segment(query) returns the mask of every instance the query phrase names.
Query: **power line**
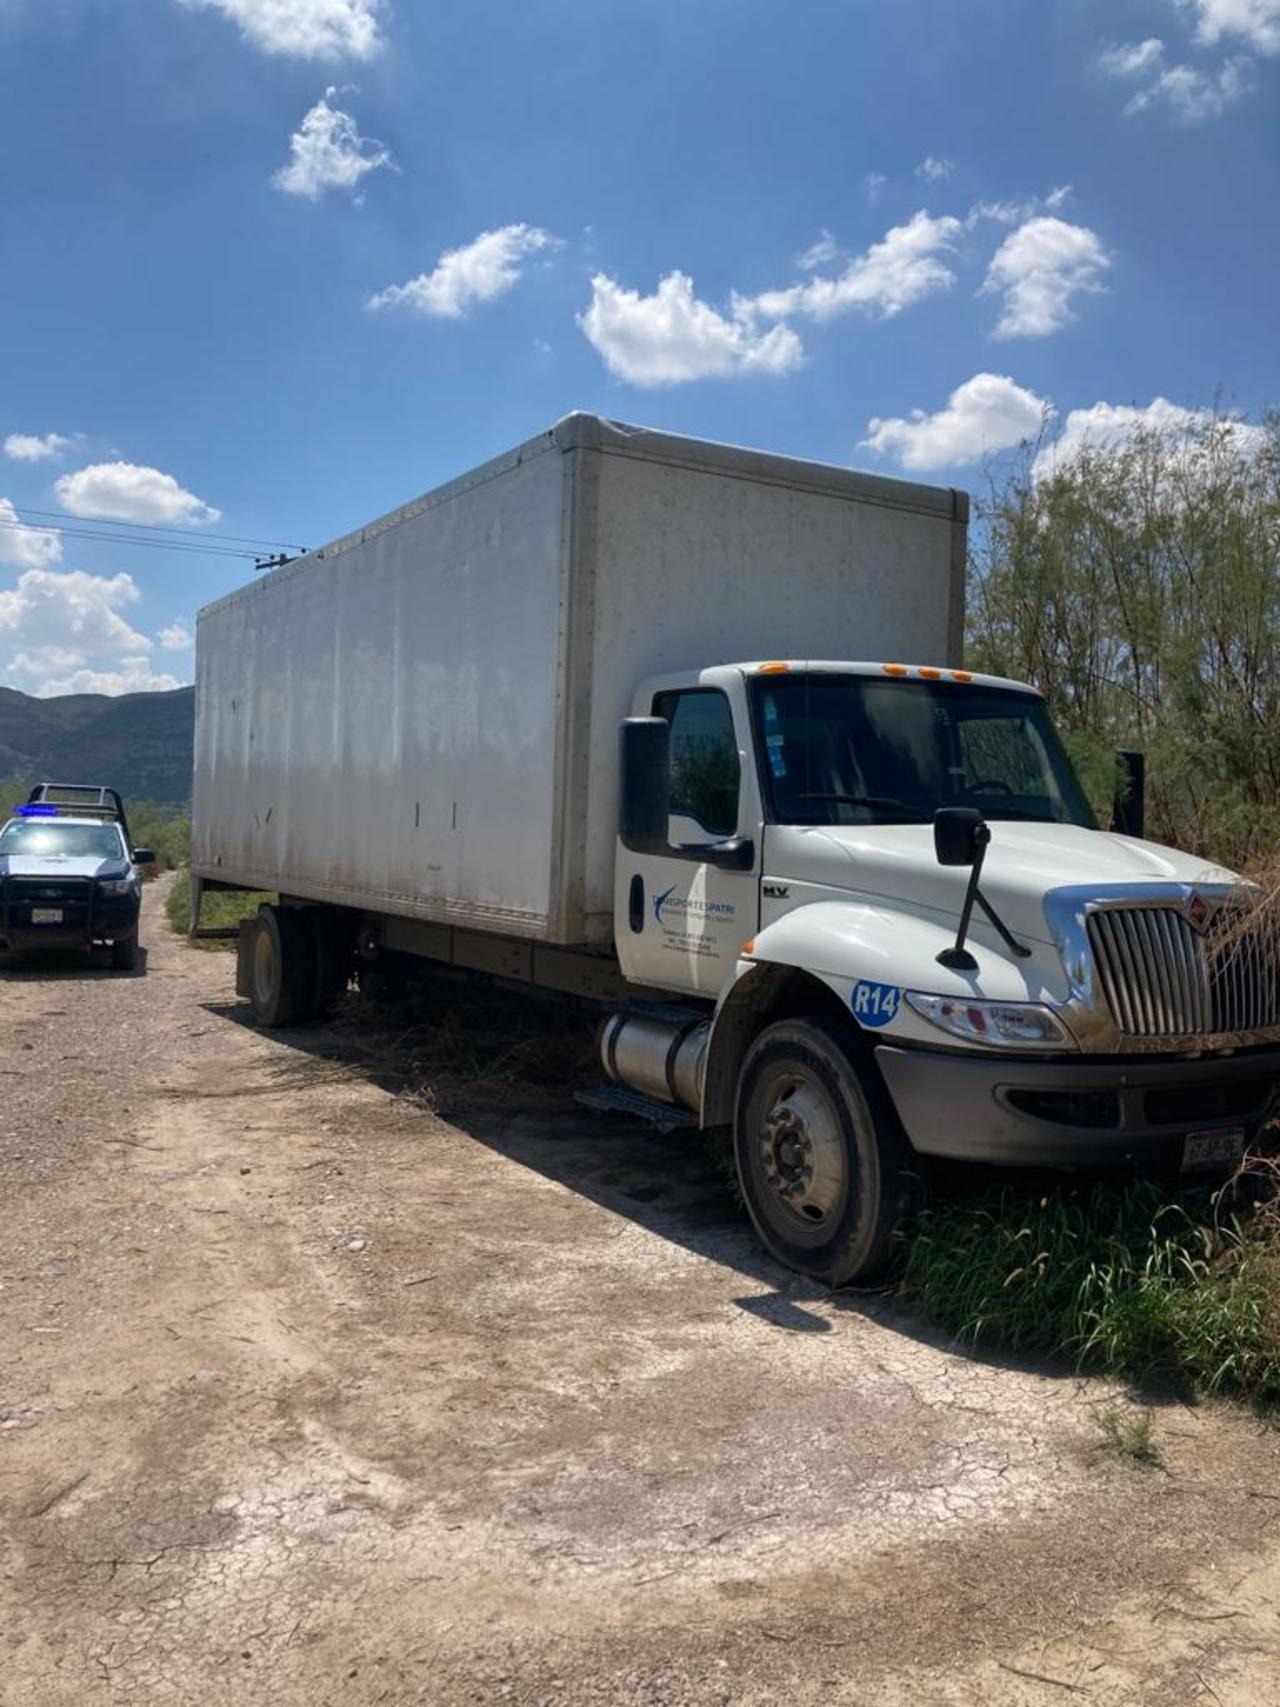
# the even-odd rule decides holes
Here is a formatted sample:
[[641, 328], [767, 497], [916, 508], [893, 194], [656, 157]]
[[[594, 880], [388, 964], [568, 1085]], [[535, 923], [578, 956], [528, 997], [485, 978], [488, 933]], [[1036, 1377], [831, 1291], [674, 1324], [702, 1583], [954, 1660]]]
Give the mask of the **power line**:
[[[305, 552], [306, 548], [296, 543], [265, 539], [255, 536], [233, 536], [229, 534], [203, 531], [196, 537], [190, 529], [173, 528], [163, 524], [157, 524], [116, 520], [112, 518], [82, 518], [115, 528], [142, 529], [147, 531], [250, 545], [275, 547], [279, 549]], [[49, 512], [25, 506], [15, 507], [15, 514], [41, 517], [63, 524], [65, 520], [65, 512]]]
[[24, 522], [0, 519], [0, 527], [27, 533], [57, 534], [69, 538], [107, 542], [133, 549], [148, 548], [257, 561], [261, 554], [251, 550], [243, 550], [212, 544], [190, 544], [164, 539], [134, 538], [124, 535], [68, 528], [57, 529], [36, 528]]

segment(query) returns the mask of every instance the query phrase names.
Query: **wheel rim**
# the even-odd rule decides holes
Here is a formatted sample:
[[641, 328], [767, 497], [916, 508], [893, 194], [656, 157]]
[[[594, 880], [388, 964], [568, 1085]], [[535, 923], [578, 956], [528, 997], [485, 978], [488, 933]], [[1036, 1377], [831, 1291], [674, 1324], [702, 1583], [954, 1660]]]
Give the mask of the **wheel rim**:
[[841, 1212], [848, 1188], [846, 1149], [843, 1132], [833, 1100], [816, 1075], [799, 1064], [791, 1064], [773, 1074], [762, 1089], [756, 1144], [761, 1181], [772, 1219], [787, 1230], [789, 1236], [825, 1236]]
[[255, 934], [253, 947], [252, 974], [255, 1001], [260, 1008], [266, 1008], [272, 1000], [276, 979], [276, 959], [275, 946], [270, 931], [261, 925]]

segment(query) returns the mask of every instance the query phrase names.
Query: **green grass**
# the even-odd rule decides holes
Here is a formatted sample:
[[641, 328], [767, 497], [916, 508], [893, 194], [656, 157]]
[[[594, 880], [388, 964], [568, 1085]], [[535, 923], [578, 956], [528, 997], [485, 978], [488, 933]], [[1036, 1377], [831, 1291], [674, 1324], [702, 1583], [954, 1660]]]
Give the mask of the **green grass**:
[[1204, 1188], [1166, 1189], [1150, 1181], [1099, 1183], [1035, 1195], [1009, 1188], [981, 1198], [955, 1201], [924, 1211], [905, 1236], [900, 1293], [929, 1321], [962, 1341], [1014, 1352], [1047, 1354], [1138, 1381], [1160, 1380], [1197, 1394], [1231, 1393], [1264, 1403], [1280, 1399], [1280, 1218], [1274, 1198], [1240, 1190], [1233, 1197]]
[[150, 847], [156, 855], [155, 866], [149, 869], [156, 874], [162, 871], [179, 869], [189, 858], [191, 829], [189, 808], [146, 802], [131, 805], [126, 801], [130, 831], [135, 846]]
[[1103, 1437], [1118, 1455], [1136, 1465], [1150, 1468], [1160, 1463], [1160, 1456], [1154, 1437], [1154, 1412], [1147, 1408], [1129, 1409], [1113, 1404], [1095, 1414], [1095, 1421]]
[[[240, 891], [207, 891], [203, 897], [201, 923], [203, 928], [225, 928], [235, 926], [243, 918], [255, 915], [261, 903], [275, 898], [263, 893]], [[191, 903], [191, 883], [189, 870], [184, 866], [180, 870], [165, 900], [166, 917], [170, 928], [176, 933], [185, 935], [189, 926]], [[212, 942], [207, 946], [229, 948], [234, 947], [234, 939]]]

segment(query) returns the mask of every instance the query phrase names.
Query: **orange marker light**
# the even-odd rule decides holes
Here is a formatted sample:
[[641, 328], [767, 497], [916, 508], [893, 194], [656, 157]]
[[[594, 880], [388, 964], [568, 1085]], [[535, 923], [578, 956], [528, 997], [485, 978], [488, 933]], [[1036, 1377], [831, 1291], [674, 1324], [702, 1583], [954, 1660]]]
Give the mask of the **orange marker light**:
[[741, 952], [745, 955], [753, 954], [755, 945], [754, 939], [747, 939], [742, 945]]
[[967, 683], [973, 680], [973, 673], [965, 670], [953, 670], [950, 675], [954, 681]]
[[941, 678], [942, 672], [938, 668], [922, 666], [917, 670], [920, 677], [930, 680], [937, 680]]
[[883, 672], [888, 675], [898, 677], [908, 675], [908, 667], [904, 665], [894, 663], [892, 664], [884, 664], [882, 667]]
[[786, 673], [790, 670], [790, 665], [784, 662], [770, 662], [760, 666], [759, 673], [764, 674], [773, 674]]

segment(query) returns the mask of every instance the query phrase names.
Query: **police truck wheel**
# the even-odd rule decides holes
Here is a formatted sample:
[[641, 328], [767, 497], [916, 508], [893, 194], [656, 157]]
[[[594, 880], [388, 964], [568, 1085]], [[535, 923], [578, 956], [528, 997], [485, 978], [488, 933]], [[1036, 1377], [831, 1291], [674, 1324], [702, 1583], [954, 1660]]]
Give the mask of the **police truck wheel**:
[[139, 951], [137, 932], [135, 931], [126, 937], [120, 937], [113, 940], [111, 948], [111, 965], [114, 970], [123, 971], [133, 971], [137, 967]]
[[848, 1048], [856, 1040], [822, 1017], [773, 1023], [758, 1035], [748, 1051], [740, 1077], [735, 1123], [736, 1162], [742, 1192], [758, 1234], [771, 1253], [790, 1268], [833, 1285], [874, 1278], [889, 1262], [894, 1232], [908, 1210], [911, 1184], [910, 1152], [882, 1089], [854, 1067]]
[[316, 1004], [314, 939], [303, 916], [297, 910], [268, 905], [261, 908], [256, 918], [249, 953], [250, 1000], [255, 1018], [263, 1027], [274, 1028], [303, 1023]]

